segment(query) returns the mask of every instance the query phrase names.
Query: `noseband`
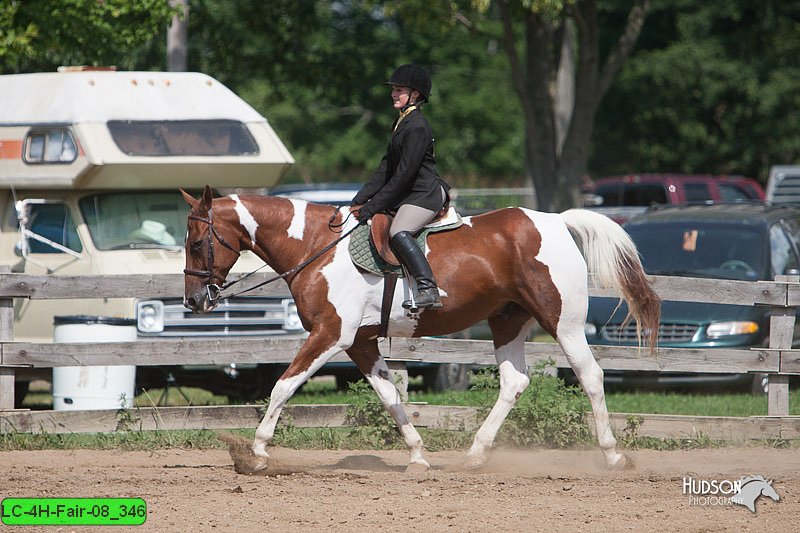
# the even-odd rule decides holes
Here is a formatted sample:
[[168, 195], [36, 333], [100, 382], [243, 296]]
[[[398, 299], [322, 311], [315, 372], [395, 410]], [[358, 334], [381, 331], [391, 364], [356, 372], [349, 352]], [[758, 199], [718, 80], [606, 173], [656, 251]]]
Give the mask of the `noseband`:
[[[197, 215], [188, 215], [188, 220], [194, 220], [205, 223], [209, 226], [209, 231], [207, 235], [207, 259], [206, 270], [202, 270], [184, 269], [184, 274], [202, 278], [208, 281], [206, 285], [208, 296], [210, 301], [215, 302], [221, 292], [226, 288], [225, 279], [213, 273], [214, 263], [214, 250], [212, 234], [222, 246], [239, 255], [239, 251], [229, 244], [225, 240], [218, 232], [213, 223], [212, 214], [212, 210], [209, 209], [207, 218], [201, 217]], [[218, 279], [222, 286], [214, 282], [214, 278]]]

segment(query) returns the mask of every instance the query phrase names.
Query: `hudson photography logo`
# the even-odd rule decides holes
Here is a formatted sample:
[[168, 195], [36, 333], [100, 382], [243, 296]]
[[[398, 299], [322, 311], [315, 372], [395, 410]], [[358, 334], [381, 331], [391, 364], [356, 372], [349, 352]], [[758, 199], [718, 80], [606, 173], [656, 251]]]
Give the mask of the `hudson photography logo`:
[[689, 504], [693, 506], [720, 506], [727, 507], [735, 505], [744, 506], [754, 513], [756, 512], [756, 502], [761, 495], [768, 497], [775, 501], [779, 501], [780, 497], [772, 486], [772, 480], [767, 480], [762, 476], [756, 475], [741, 478], [737, 480], [723, 479], [705, 479], [690, 477], [683, 477], [682, 484], [682, 494], [689, 497]]

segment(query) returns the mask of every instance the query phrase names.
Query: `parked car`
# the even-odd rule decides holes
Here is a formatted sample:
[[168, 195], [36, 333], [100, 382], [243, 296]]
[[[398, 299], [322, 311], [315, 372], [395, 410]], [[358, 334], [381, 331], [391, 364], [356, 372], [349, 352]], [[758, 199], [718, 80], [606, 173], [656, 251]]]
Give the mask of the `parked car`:
[[[341, 206], [350, 205], [353, 198], [363, 185], [359, 183], [316, 183], [314, 184], [289, 184], [277, 186], [268, 191], [272, 195], [304, 200], [316, 203]], [[437, 392], [452, 390], [465, 390], [469, 387], [470, 377], [470, 366], [458, 364], [412, 362], [405, 363], [410, 377], [422, 377], [423, 387], [429, 390]], [[335, 376], [338, 388], [343, 389], [351, 382], [358, 380], [362, 377], [355, 365], [348, 362], [341, 363], [329, 363], [319, 370], [317, 375], [331, 375]]]
[[[651, 275], [754, 281], [774, 279], [775, 275], [800, 273], [800, 206], [751, 204], [661, 206], [653, 208], [622, 225], [638, 246], [646, 272]], [[766, 346], [769, 338], [769, 309], [765, 307], [704, 303], [663, 301], [658, 339], [659, 347], [700, 348]], [[765, 375], [739, 374], [698, 374], [622, 372], [606, 371], [607, 384], [656, 386], [733, 385], [751, 387], [753, 391], [764, 391]], [[635, 324], [622, 325], [628, 310], [624, 304], [617, 310], [618, 299], [593, 297], [590, 302], [585, 334], [590, 344], [631, 346], [637, 344]]]
[[622, 223], [635, 215], [642, 213], [650, 206], [656, 204], [684, 204], [762, 200], [766, 197], [764, 190], [757, 181], [739, 176], [688, 175], [683, 174], [635, 174], [605, 177], [595, 181], [584, 189], [584, 202], [586, 207], [605, 214], [616, 221]]

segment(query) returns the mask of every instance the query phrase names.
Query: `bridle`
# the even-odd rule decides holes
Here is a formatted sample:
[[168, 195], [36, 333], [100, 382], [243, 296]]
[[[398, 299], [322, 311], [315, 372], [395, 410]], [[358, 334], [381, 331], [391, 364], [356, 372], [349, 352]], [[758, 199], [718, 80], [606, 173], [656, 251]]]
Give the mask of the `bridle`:
[[[214, 262], [214, 249], [212, 236], [216, 238], [221, 245], [231, 251], [238, 255], [240, 251], [236, 249], [225, 240], [216, 229], [213, 223], [212, 210], [208, 209], [208, 218], [197, 215], [189, 214], [187, 219], [202, 222], [208, 225], [209, 229], [207, 236], [207, 257], [206, 270], [202, 270], [184, 269], [184, 274], [197, 277], [208, 280], [206, 285], [209, 301], [214, 302], [218, 299], [219, 295], [223, 290], [231, 285], [231, 283], [225, 284], [225, 279], [213, 272]], [[216, 277], [223, 285], [221, 286], [213, 281]]]
[[[207, 218], [192, 214], [188, 215], [188, 219], [206, 223], [209, 227], [207, 238], [207, 261], [206, 270], [184, 269], [184, 274], [208, 280], [206, 287], [209, 301], [213, 303], [217, 301], [222, 291], [242, 281], [268, 265], [263, 265], [257, 269], [237, 279], [226, 283], [225, 279], [213, 273], [214, 260], [213, 241], [212, 236], [216, 238], [222, 246], [237, 254], [241, 253], [228, 243], [218, 232], [213, 224], [212, 211], [209, 207]], [[348, 236], [359, 227], [360, 223], [349, 230], [297, 266], [283, 273], [279, 274], [253, 286], [225, 297], [230, 298], [249, 292], [270, 283], [290, 276], [298, 272], [307, 266]], [[335, 207], [328, 224], [330, 230], [341, 234], [341, 229], [350, 217], [351, 213], [340, 223], [334, 223], [335, 219], [339, 209]], [[215, 277], [223, 284], [213, 283]]]

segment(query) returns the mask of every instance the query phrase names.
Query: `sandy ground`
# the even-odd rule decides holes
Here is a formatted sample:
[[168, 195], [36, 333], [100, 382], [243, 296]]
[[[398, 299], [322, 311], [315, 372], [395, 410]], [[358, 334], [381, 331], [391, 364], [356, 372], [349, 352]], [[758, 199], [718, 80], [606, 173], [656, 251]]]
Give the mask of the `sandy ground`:
[[[0, 497], [142, 497], [148, 504], [148, 517], [144, 526], [112, 530], [159, 531], [598, 531], [800, 531], [800, 452], [756, 447], [667, 452], [629, 451], [637, 467], [631, 471], [609, 472], [604, 469], [599, 450], [495, 451], [484, 470], [464, 472], [457, 468], [463, 454], [453, 452], [427, 453], [432, 469], [426, 472], [405, 473], [407, 453], [396, 451], [301, 451], [277, 448], [271, 450], [273, 462], [267, 471], [254, 475], [235, 474], [227, 450], [164, 450], [145, 452], [79, 450], [63, 451], [20, 451], [0, 453]], [[745, 474], [760, 474], [771, 480], [781, 499], [777, 502], [763, 496], [756, 501], [756, 514], [741, 506], [716, 507], [691, 504], [682, 491], [684, 476], [700, 479], [738, 479]], [[104, 528], [46, 527], [42, 531], [98, 531]]]

